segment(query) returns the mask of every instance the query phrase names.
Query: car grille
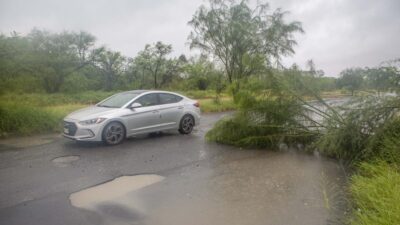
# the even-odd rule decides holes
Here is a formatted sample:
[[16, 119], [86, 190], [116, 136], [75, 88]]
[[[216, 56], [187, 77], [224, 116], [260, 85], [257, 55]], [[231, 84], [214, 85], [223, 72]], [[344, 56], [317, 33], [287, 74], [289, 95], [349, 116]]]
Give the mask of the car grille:
[[76, 123], [64, 121], [64, 133], [71, 136], [74, 136], [77, 130], [77, 126], [74, 124]]

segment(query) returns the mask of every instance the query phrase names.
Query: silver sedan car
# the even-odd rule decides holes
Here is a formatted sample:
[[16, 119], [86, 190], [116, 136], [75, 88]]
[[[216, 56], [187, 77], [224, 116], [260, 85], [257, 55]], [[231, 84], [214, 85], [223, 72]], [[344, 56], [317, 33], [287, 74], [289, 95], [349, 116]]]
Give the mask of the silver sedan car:
[[116, 94], [106, 99], [95, 105], [73, 112], [64, 118], [64, 129], [63, 136], [78, 141], [102, 141], [106, 144], [111, 145], [115, 145], [120, 143], [127, 137], [139, 134], [157, 132], [167, 130], [177, 130], [182, 134], [188, 134], [192, 132], [194, 126], [199, 125], [200, 115], [199, 102], [176, 93], [163, 91], [156, 91], [136, 90]]

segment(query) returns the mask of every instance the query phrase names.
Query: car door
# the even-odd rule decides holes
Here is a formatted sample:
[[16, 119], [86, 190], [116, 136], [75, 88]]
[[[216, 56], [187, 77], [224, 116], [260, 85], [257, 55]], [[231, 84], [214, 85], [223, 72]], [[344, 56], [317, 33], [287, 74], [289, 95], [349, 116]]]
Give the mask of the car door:
[[160, 93], [158, 94], [159, 100], [159, 109], [162, 127], [165, 129], [178, 127], [180, 119], [183, 115], [184, 108], [183, 105], [182, 100], [183, 98], [177, 95], [166, 93]]
[[128, 135], [143, 133], [152, 132], [158, 130], [161, 122], [160, 118], [158, 97], [156, 93], [151, 93], [142, 96], [136, 100], [132, 103], [139, 103], [143, 106], [132, 109], [130, 113], [124, 116], [127, 124], [128, 130]]

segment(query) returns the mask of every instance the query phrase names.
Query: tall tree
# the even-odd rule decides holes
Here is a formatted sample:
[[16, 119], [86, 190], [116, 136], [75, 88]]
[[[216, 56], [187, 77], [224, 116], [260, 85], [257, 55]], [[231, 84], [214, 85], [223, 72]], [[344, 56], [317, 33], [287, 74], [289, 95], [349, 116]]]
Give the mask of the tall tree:
[[61, 87], [68, 76], [93, 62], [96, 57], [102, 52], [102, 48], [98, 49], [94, 48], [95, 37], [85, 32], [76, 33], [72, 32], [51, 33], [43, 30], [33, 29], [27, 37], [30, 43], [32, 48], [25, 59], [28, 68], [27, 69], [41, 79], [45, 90], [49, 93], [59, 92]]
[[349, 68], [351, 69], [346, 69], [340, 73], [340, 76], [337, 82], [339, 88], [345, 88], [352, 92], [351, 93], [352, 97], [354, 95], [354, 91], [359, 89], [362, 85], [363, 83], [363, 79], [365, 74], [363, 69], [359, 68]]
[[114, 52], [110, 50], [106, 50], [101, 53], [97, 60], [97, 64], [98, 66], [102, 71], [104, 75], [104, 86], [105, 90], [110, 91], [115, 86], [117, 78], [122, 74], [123, 74], [126, 64], [126, 57], [122, 56], [120, 52]]
[[167, 44], [163, 44], [162, 42], [157, 42], [156, 44], [152, 45], [147, 44], [144, 50], [138, 53], [138, 55], [135, 59], [136, 63], [142, 68], [143, 78], [143, 83], [145, 79], [145, 72], [149, 72], [153, 78], [153, 86], [155, 89], [159, 87], [162, 82], [158, 80], [162, 74], [167, 74], [168, 67], [169, 61], [167, 57], [172, 51], [172, 46]]
[[251, 8], [245, 0], [238, 2], [234, 0], [210, 0], [208, 7], [203, 5], [197, 11], [189, 23], [193, 29], [189, 37], [191, 48], [197, 48], [207, 53], [213, 54], [216, 58], [220, 60], [224, 66], [229, 82], [248, 76], [264, 68], [263, 66], [280, 65], [280, 60], [282, 56], [289, 55], [294, 53], [293, 46], [296, 45], [293, 34], [297, 32], [303, 32], [300, 22], [294, 22], [286, 23], [284, 18], [287, 12], [280, 9], [275, 10], [271, 13], [268, 12], [268, 4], [262, 4], [258, 3], [255, 8]]
[[313, 77], [320, 77], [324, 76], [324, 71], [322, 70], [318, 70], [317, 71], [316, 66], [313, 60], [314, 59], [309, 59], [311, 60], [307, 60], [306, 65], [308, 74], [312, 76]]

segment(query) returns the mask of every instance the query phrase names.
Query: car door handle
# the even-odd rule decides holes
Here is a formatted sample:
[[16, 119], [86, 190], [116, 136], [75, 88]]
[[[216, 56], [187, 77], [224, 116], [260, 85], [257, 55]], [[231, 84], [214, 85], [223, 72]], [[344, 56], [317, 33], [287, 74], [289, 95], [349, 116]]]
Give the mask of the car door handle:
[[151, 112], [153, 113], [158, 113], [159, 111], [158, 110], [154, 110], [154, 111]]
[[178, 107], [178, 109], [183, 109], [183, 106], [179, 106], [181, 107]]

